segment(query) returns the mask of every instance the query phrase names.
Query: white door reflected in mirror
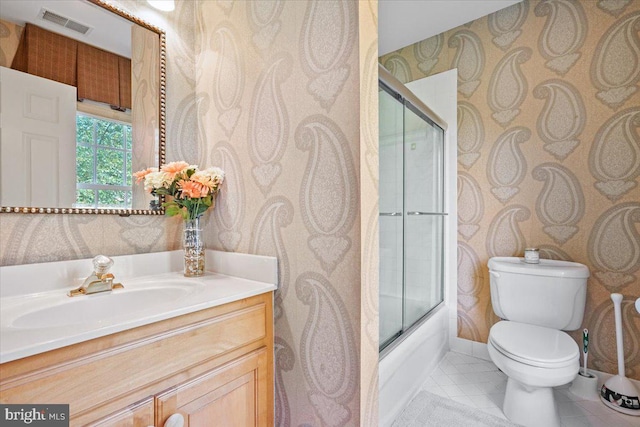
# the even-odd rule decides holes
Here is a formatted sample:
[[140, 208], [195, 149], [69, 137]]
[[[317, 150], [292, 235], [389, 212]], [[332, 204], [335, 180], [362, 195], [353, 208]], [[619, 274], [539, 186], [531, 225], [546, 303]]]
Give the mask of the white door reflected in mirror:
[[38, 206], [59, 207], [72, 206], [76, 199], [76, 140], [75, 136], [76, 116], [76, 88], [71, 86], [7, 68], [0, 67], [0, 79], [2, 86], [0, 93], [0, 108], [2, 112], [0, 124], [0, 206]]

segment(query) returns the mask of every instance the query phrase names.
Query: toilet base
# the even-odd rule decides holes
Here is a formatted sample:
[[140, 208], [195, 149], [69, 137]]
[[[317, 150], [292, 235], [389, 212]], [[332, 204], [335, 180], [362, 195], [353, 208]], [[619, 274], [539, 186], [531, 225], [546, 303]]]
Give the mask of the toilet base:
[[525, 385], [511, 378], [508, 378], [503, 409], [505, 416], [512, 422], [528, 427], [561, 427], [560, 419], [553, 393], [553, 388], [549, 387], [533, 387]]

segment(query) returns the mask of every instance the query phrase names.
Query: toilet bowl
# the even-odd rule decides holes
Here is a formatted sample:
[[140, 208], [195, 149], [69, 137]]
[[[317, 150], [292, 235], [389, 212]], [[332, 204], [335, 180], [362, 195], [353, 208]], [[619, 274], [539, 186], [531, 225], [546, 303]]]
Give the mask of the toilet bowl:
[[489, 355], [498, 368], [508, 377], [507, 390], [502, 412], [513, 422], [524, 425], [535, 425], [553, 427], [559, 427], [560, 423], [552, 387], [566, 384], [574, 379], [579, 369], [579, 348], [569, 335], [561, 331], [517, 322], [501, 321], [491, 328], [488, 344]]
[[577, 344], [564, 330], [576, 330], [581, 326], [586, 299], [586, 280], [589, 276], [588, 268], [581, 264], [562, 261], [540, 260], [540, 264], [526, 264], [521, 258], [498, 257], [489, 259], [491, 298], [494, 311], [502, 320], [491, 327], [487, 344], [490, 357], [495, 364], [508, 378], [503, 411], [509, 420], [527, 427], [560, 427], [560, 420], [552, 388], [571, 382], [579, 371], [580, 350]]

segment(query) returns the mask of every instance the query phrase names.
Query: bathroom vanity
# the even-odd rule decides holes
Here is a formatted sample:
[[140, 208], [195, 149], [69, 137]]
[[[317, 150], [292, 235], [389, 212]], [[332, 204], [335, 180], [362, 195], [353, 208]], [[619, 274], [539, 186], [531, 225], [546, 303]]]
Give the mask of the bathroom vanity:
[[[173, 270], [180, 262], [181, 251], [162, 253], [115, 257], [114, 276], [125, 288], [101, 294], [65, 299], [60, 296], [75, 285], [49, 290], [21, 294], [5, 285], [16, 281], [21, 266], [0, 268], [2, 307], [0, 333], [0, 403], [70, 403], [71, 426], [162, 426], [174, 413], [184, 417], [184, 425], [193, 427], [217, 425], [273, 426], [273, 292], [277, 279], [275, 258], [207, 251], [207, 266], [215, 272], [196, 279], [185, 279], [179, 273], [158, 271], [158, 265]], [[25, 283], [51, 265], [66, 264], [61, 271], [80, 278], [81, 265], [90, 271], [90, 259], [66, 262], [35, 265], [30, 273], [23, 271], [20, 277]], [[101, 306], [106, 306], [111, 314], [91, 319], [91, 313], [100, 314]], [[129, 298], [140, 302], [138, 309], [126, 305]], [[118, 297], [117, 306], [110, 307], [110, 297]], [[85, 303], [89, 308], [85, 313], [81, 307]]]

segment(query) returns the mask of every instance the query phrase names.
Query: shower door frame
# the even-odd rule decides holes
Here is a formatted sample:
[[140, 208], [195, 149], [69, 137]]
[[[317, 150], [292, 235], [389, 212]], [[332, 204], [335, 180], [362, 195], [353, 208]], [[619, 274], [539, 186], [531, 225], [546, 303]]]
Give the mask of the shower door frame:
[[447, 123], [427, 106], [404, 85], [379, 64], [379, 88], [385, 91], [403, 106], [403, 130], [402, 137], [403, 169], [402, 173], [403, 179], [403, 192], [405, 183], [405, 140], [404, 111], [408, 108], [427, 123], [442, 129], [442, 146], [440, 162], [442, 169], [440, 176], [441, 184], [440, 204], [442, 212], [437, 213], [433, 212], [425, 213], [420, 211], [420, 215], [442, 216], [441, 229], [440, 280], [441, 301], [432, 307], [422, 316], [406, 328], [404, 323], [406, 306], [405, 296], [406, 290], [406, 255], [404, 246], [405, 224], [405, 198], [403, 194], [403, 206], [402, 213], [403, 228], [402, 235], [403, 257], [402, 288], [402, 329], [385, 341], [385, 345], [379, 349], [380, 359], [382, 359], [429, 319], [438, 309], [446, 304], [446, 295], [447, 289], [443, 280], [447, 274], [445, 270], [445, 261], [447, 250], [447, 238], [446, 233], [447, 229], [446, 218], [448, 216], [445, 190], [445, 185], [447, 173], [446, 142]]

